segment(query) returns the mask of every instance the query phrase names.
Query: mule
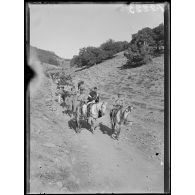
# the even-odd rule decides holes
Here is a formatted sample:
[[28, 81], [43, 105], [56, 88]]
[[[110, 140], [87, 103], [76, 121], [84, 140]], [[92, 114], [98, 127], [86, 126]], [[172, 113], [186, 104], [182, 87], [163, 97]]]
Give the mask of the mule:
[[95, 124], [98, 118], [104, 115], [105, 115], [106, 107], [107, 103], [105, 102], [98, 102], [100, 103], [95, 103], [92, 105], [91, 106], [89, 114], [89, 117], [87, 114], [87, 104], [82, 104], [76, 108], [76, 120], [77, 132], [80, 132], [80, 128], [81, 124], [80, 123], [80, 119], [88, 120], [87, 121], [91, 128], [91, 130], [92, 134], [97, 126]]
[[112, 135], [113, 140], [114, 139], [118, 139], [117, 140], [119, 139], [119, 135], [121, 130], [121, 125], [126, 123], [127, 116], [129, 115], [133, 108], [134, 107], [129, 106], [125, 108], [121, 107], [120, 107], [117, 109], [115, 108], [110, 111], [110, 117], [112, 129], [114, 131]]
[[91, 129], [92, 134], [97, 126], [96, 123], [98, 118], [99, 118], [105, 115], [106, 110], [107, 102], [98, 102], [100, 103], [95, 103], [91, 106], [88, 119], [88, 124], [89, 122]]
[[70, 114], [69, 113], [70, 118], [71, 116], [75, 116], [76, 114], [76, 107], [78, 107], [80, 103], [79, 101], [76, 101], [76, 95], [69, 95], [71, 96], [67, 96], [65, 100], [65, 103], [67, 110]]

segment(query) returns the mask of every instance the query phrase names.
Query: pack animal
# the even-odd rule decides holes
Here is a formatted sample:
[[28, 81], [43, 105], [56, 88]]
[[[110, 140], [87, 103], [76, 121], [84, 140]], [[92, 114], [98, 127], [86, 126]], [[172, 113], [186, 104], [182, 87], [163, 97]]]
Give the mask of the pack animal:
[[76, 122], [77, 130], [76, 130], [79, 134], [81, 125], [80, 123], [80, 119], [82, 119], [87, 120], [90, 125], [92, 134], [97, 126], [97, 124], [96, 123], [98, 118], [104, 115], [105, 115], [106, 107], [107, 103], [105, 102], [97, 102], [99, 103], [94, 103], [91, 107], [90, 112], [89, 110], [89, 114], [87, 117], [87, 104], [82, 104], [76, 108]]
[[133, 108], [134, 107], [129, 106], [125, 108], [121, 107], [118, 109], [113, 109], [110, 111], [110, 115], [111, 125], [114, 132], [113, 131], [112, 137], [113, 139], [117, 139], [117, 140], [119, 139], [119, 135], [121, 130], [121, 125], [126, 123], [127, 116], [129, 115]]

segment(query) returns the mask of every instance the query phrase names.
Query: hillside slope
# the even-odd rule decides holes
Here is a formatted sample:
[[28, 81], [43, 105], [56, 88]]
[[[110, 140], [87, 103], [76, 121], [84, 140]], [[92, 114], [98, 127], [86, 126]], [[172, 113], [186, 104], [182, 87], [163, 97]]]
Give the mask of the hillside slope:
[[41, 49], [38, 48], [33, 46], [30, 46], [30, 56], [32, 57], [36, 56], [36, 57], [41, 63], [45, 63], [56, 66], [63, 66], [70, 62], [70, 60], [69, 59], [65, 59], [60, 57], [54, 53], [54, 52]]
[[[69, 68], [74, 76], [74, 81], [84, 80], [89, 87], [97, 86], [99, 90], [101, 99], [107, 101], [109, 105], [106, 116], [100, 118], [100, 127], [96, 130], [94, 135], [87, 130], [86, 124], [83, 124], [83, 128], [80, 134], [76, 134], [74, 130], [74, 121], [67, 115], [63, 113], [63, 108], [57, 103], [55, 94], [56, 86], [52, 81], [44, 77], [39, 88], [30, 99], [30, 131], [31, 135], [30, 144], [30, 188], [31, 192], [43, 193], [92, 192], [163, 192], [163, 160], [164, 138], [163, 134], [164, 130], [164, 93], [163, 89], [164, 77], [164, 65], [163, 56], [154, 59], [153, 63], [140, 67], [132, 69], [120, 69], [126, 62], [122, 52], [111, 59], [88, 69]], [[109, 108], [112, 103], [111, 99], [118, 91], [122, 91], [126, 95], [127, 103], [136, 107], [130, 116], [133, 124], [123, 127], [119, 141], [114, 140], [108, 135], [110, 130]]]
[[[161, 159], [163, 158], [164, 142], [164, 55], [153, 59], [152, 63], [140, 67], [128, 69], [123, 69], [123, 67], [126, 63], [126, 59], [123, 55], [123, 52], [119, 52], [114, 58], [92, 67], [88, 69], [77, 69], [72, 72], [74, 72], [76, 83], [79, 80], [84, 80], [89, 87], [97, 86], [99, 90], [101, 98], [106, 101], [111, 105], [112, 103], [112, 99], [118, 92], [123, 93], [126, 98], [127, 104], [131, 105], [135, 107], [135, 109], [132, 114], [133, 127], [130, 134], [136, 133], [136, 140], [133, 140], [138, 144], [140, 149], [145, 153], [147, 149], [147, 158]], [[135, 136], [131, 135], [130, 137], [132, 140]], [[154, 148], [150, 147], [154, 144]], [[144, 141], [138, 141], [139, 139]], [[156, 153], [158, 154], [156, 157]]]

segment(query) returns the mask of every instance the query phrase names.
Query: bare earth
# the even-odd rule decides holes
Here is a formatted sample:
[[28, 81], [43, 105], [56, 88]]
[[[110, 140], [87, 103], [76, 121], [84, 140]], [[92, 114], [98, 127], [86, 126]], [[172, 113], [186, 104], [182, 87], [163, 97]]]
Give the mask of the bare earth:
[[[163, 164], [164, 146], [164, 63], [163, 56], [154, 58], [152, 63], [140, 67], [129, 69], [121, 69], [121, 66], [125, 64], [126, 60], [121, 52], [111, 59], [90, 68], [81, 70], [75, 68], [71, 70], [75, 74], [74, 81], [85, 80], [89, 87], [97, 86], [99, 90], [101, 98], [109, 103], [106, 116], [99, 119], [101, 125], [96, 129], [94, 134], [91, 134], [84, 122], [81, 134], [76, 134], [74, 130], [74, 121], [67, 115], [62, 112], [63, 108], [57, 103], [55, 94], [56, 86], [52, 81], [44, 76], [38, 89], [30, 96], [30, 193], [70, 193], [85, 192], [89, 193], [106, 192], [163, 192], [164, 188], [164, 168]], [[109, 136], [111, 131], [110, 127], [109, 110], [111, 103], [111, 98], [119, 91], [126, 93], [127, 102], [135, 108], [130, 116], [133, 125], [123, 126], [121, 132], [119, 141], [114, 140]]]

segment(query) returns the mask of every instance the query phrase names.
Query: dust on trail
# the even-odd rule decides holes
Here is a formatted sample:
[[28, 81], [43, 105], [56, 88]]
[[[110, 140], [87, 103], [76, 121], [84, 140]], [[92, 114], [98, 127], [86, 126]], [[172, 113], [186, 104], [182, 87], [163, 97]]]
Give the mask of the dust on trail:
[[[140, 70], [121, 70], [117, 68], [125, 64], [125, 60], [120, 53], [115, 58], [85, 70], [75, 72], [75, 79], [88, 79], [89, 86], [93, 86], [97, 83], [101, 95], [107, 102], [119, 89], [124, 90], [130, 74], [135, 76], [131, 77], [137, 81], [133, 82], [131, 79], [131, 86], [132, 90], [128, 91], [126, 95], [132, 95], [128, 102], [136, 107], [135, 112], [131, 114], [133, 125], [123, 126], [121, 132], [119, 141], [114, 140], [108, 135], [111, 131], [109, 117], [109, 107], [105, 116], [99, 119], [100, 124], [92, 135], [84, 122], [80, 134], [76, 134], [74, 130], [74, 121], [62, 112], [63, 109], [56, 101], [55, 91], [56, 87], [48, 78], [44, 78], [39, 88], [30, 100], [30, 132], [31, 136], [30, 145], [30, 191], [37, 193], [49, 193], [106, 192], [163, 192], [163, 178], [164, 167], [159, 163], [163, 161], [163, 135], [162, 106], [161, 102], [162, 91], [155, 89], [155, 86], [151, 89], [144, 91], [141, 84], [137, 84], [146, 71], [148, 67], [140, 67]], [[156, 78], [148, 78], [143, 82], [147, 88], [146, 80], [152, 79], [152, 81], [148, 81], [148, 86]], [[89, 79], [88, 75], [94, 78]], [[159, 66], [154, 68], [155, 71]]]

